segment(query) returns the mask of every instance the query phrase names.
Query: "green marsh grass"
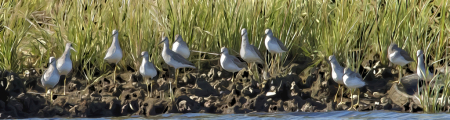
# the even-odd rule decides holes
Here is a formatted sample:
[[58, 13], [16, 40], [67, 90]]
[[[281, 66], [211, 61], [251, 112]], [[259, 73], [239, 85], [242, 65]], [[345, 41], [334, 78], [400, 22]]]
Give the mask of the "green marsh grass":
[[[138, 70], [140, 60], [139, 56], [141, 51], [149, 51], [153, 63], [161, 70], [164, 63], [159, 55], [162, 48], [158, 43], [163, 36], [167, 36], [172, 44], [174, 35], [180, 34], [192, 50], [218, 53], [221, 47], [228, 47], [233, 55], [237, 55], [240, 47], [241, 39], [240, 32], [241, 28], [247, 28], [250, 43], [258, 47], [264, 55], [266, 51], [264, 44], [264, 30], [270, 28], [289, 50], [277, 59], [276, 64], [280, 64], [300, 56], [310, 57], [313, 61], [305, 71], [326, 62], [327, 56], [334, 54], [338, 61], [357, 71], [363, 60], [372, 59], [376, 54], [383, 65], [390, 63], [387, 57], [387, 47], [392, 42], [396, 43], [414, 57], [417, 50], [422, 49], [429, 56], [427, 62], [436, 68], [448, 64], [448, 50], [450, 35], [449, 4], [447, 0], [412, 0], [408, 1], [398, 0], [365, 0], [361, 1], [347, 0], [338, 1], [320, 0], [313, 1], [301, 0], [254, 1], [246, 0], [208, 0], [180, 1], [176, 0], [146, 1], [121, 0], [117, 1], [91, 1], [87, 0], [71, 1], [55, 1], [47, 0], [25, 1], [16, 1], [8, 0], [0, 2], [0, 68], [20, 72], [31, 67], [42, 68], [50, 56], [59, 57], [62, 53], [65, 42], [72, 42], [77, 52], [72, 52], [72, 57], [74, 68], [72, 75], [84, 77], [88, 83], [92, 83], [112, 73], [112, 68], [103, 59], [107, 49], [112, 41], [111, 31], [116, 28], [119, 32], [119, 40], [125, 56], [118, 64], [118, 71]], [[199, 69], [205, 67], [201, 62], [217, 59], [218, 56], [192, 52], [190, 59]], [[449, 97], [448, 87], [449, 77], [444, 77], [446, 83], [445, 94], [431, 97]], [[280, 75], [287, 75], [282, 67], [271, 70]], [[438, 106], [431, 109], [423, 109], [427, 112], [439, 112]], [[416, 63], [410, 63], [409, 68], [415, 71]], [[431, 101], [422, 100], [423, 104], [435, 104]], [[31, 65], [22, 64], [26, 60], [31, 60]], [[426, 94], [433, 91], [425, 90]]]

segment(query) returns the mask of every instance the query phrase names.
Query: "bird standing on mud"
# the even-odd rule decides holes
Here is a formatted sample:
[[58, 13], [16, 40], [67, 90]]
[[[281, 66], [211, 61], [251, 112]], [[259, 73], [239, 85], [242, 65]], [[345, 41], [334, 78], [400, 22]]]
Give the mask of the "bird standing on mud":
[[[282, 53], [288, 51], [288, 50], [285, 46], [279, 39], [274, 36], [271, 29], [266, 29], [265, 32], [265, 44], [266, 48], [273, 57], [273, 54], [278, 55], [276, 54]], [[271, 60], [271, 65], [272, 67], [274, 63], [272, 62], [275, 60]], [[279, 68], [279, 64], [277, 62], [277, 68]]]
[[[363, 79], [360, 74], [352, 71], [348, 68], [345, 68], [344, 71], [343, 81], [346, 86], [350, 89], [351, 93], [351, 102], [352, 106], [347, 110], [351, 110], [352, 108], [356, 110], [356, 106], [360, 105], [359, 104], [359, 96], [360, 92], [359, 88], [361, 88], [367, 84], [363, 81]], [[356, 104], [353, 104], [353, 90], [358, 91], [357, 94], [358, 100]]]
[[[54, 57], [50, 57], [49, 60], [49, 64], [48, 68], [44, 73], [44, 74], [41, 79], [41, 83], [45, 88], [46, 93], [48, 88], [50, 88], [51, 89], [55, 87], [59, 81], [60, 75], [56, 67], [56, 61]], [[53, 92], [54, 91], [50, 90], [50, 98], [53, 103]]]
[[[243, 60], [250, 64], [249, 67], [250, 68], [252, 67], [251, 64], [253, 62], [264, 65], [264, 59], [260, 51], [254, 46], [250, 44], [248, 39], [247, 32], [247, 31], [244, 27], [241, 31], [241, 37], [242, 39], [240, 51], [240, 55]], [[249, 72], [251, 73], [250, 69]]]
[[143, 51], [141, 54], [141, 55], [143, 58], [142, 63], [141, 63], [139, 71], [143, 78], [146, 82], [146, 86], [148, 94], [148, 96], [149, 98], [152, 92], [153, 94], [152, 90], [153, 82], [154, 82], [152, 79], [150, 87], [151, 92], [149, 92], [148, 87], [149, 81], [151, 81], [146, 79], [151, 79], [155, 77], [157, 74], [157, 70], [155, 66], [152, 62], [149, 62], [149, 56], [147, 51]]
[[113, 30], [112, 33], [113, 37], [113, 41], [106, 54], [104, 60], [105, 60], [109, 63], [113, 63], [115, 64], [114, 69], [113, 83], [115, 83], [116, 79], [115, 81], [116, 73], [117, 63], [121, 60], [123, 55], [122, 54], [122, 48], [121, 50], [120, 44], [118, 38], [118, 32], [117, 30]]
[[170, 49], [169, 48], [169, 41], [167, 37], [163, 37], [161, 42], [159, 44], [163, 43], [164, 45], [163, 49], [161, 54], [165, 63], [172, 67], [174, 67], [176, 71], [175, 76], [175, 85], [177, 84], [178, 70], [180, 68], [191, 68], [196, 69], [196, 68], [193, 63], [192, 63], [187, 60], [181, 55], [177, 53], [176, 53]]
[[232, 83], [234, 80], [234, 73], [237, 72], [238, 72], [247, 66], [245, 62], [241, 62], [239, 59], [232, 55], [229, 55], [229, 52], [227, 48], [223, 47], [221, 48], [221, 52], [220, 65], [221, 65], [224, 70], [225, 68], [225, 70], [233, 73], [232, 78]]
[[[400, 66], [399, 73], [399, 77], [398, 79], [402, 78], [402, 66], [404, 66], [409, 63], [413, 61], [414, 61], [407, 52], [400, 48], [399, 48], [397, 44], [393, 43], [391, 43], [388, 49], [388, 57], [391, 62], [396, 65], [398, 65]], [[401, 84], [400, 80], [398, 80], [399, 84]]]
[[185, 59], [189, 58], [190, 54], [190, 52], [189, 47], [188, 47], [186, 42], [182, 39], [181, 35], [177, 35], [179, 34], [175, 35], [175, 40], [172, 46], [172, 51], [174, 51], [174, 52], [179, 54], [185, 58]]
[[[341, 85], [344, 85], [343, 77], [344, 73], [344, 69], [339, 63], [336, 59], [334, 55], [330, 55], [332, 56], [329, 56], [329, 60], [331, 65], [332, 71], [331, 70], [332, 75], [332, 79], [337, 83], [338, 83], [339, 86], [335, 96], [334, 102], [338, 101], [337, 100], [337, 95], [339, 92], [340, 87], [341, 89]], [[344, 88], [342, 88], [341, 96], [341, 100], [339, 104], [344, 103], [342, 100], [343, 92], [344, 92]]]
[[430, 70], [425, 67], [424, 56], [424, 54], [422, 50], [418, 50], [417, 53], [417, 70], [416, 68], [417, 72], [417, 76], [418, 75], [420, 79], [426, 80], [430, 80], [432, 79], [434, 75]]
[[57, 68], [59, 72], [60, 75], [64, 75], [64, 90], [63, 95], [67, 95], [65, 94], [66, 88], [65, 90], [66, 81], [68, 73], [72, 70], [72, 64], [71, 57], [70, 59], [71, 54], [70, 50], [74, 50], [76, 53], [76, 51], [73, 47], [71, 43], [66, 43], [65, 48], [65, 50], [61, 57], [57, 60]]

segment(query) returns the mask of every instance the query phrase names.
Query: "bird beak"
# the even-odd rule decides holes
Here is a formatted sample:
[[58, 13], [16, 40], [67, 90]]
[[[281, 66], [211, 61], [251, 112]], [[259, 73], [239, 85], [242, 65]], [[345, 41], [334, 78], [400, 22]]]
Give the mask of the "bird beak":
[[72, 47], [69, 48], [71, 49], [76, 52], [78, 52]]
[[166, 40], [163, 40], [159, 42], [158, 45], [164, 42]]
[[117, 34], [119, 34], [117, 33], [119, 32], [115, 33], [112, 35], [110, 36], [112, 37]]

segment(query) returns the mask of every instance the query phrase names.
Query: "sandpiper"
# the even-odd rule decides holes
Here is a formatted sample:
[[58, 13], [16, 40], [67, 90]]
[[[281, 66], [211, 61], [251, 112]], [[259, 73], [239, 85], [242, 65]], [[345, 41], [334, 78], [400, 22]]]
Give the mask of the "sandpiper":
[[[397, 44], [393, 43], [391, 43], [388, 49], [388, 57], [391, 62], [395, 64], [400, 66], [399, 73], [399, 79], [402, 78], [402, 66], [403, 66], [413, 61], [414, 61], [407, 52], [400, 48], [399, 48]], [[399, 82], [398, 80], [399, 84], [400, 84], [400, 79]]]
[[[274, 37], [271, 29], [266, 29], [265, 32], [265, 44], [266, 48], [273, 57], [273, 53], [274, 54], [278, 55], [276, 54], [282, 53], [288, 51], [288, 50], [285, 46], [278, 38]], [[274, 63], [272, 62], [275, 60], [271, 60], [271, 67]], [[279, 64], [277, 64], [277, 68], [279, 68]], [[275, 58], [277, 58], [276, 56]]]
[[142, 63], [141, 63], [139, 71], [143, 78], [146, 82], [146, 86], [148, 94], [148, 96], [149, 98], [151, 94], [149, 93], [153, 93], [152, 90], [152, 86], [154, 81], [151, 81], [151, 85], [150, 86], [151, 92], [149, 92], [148, 88], [149, 80], [146, 80], [150, 78], [150, 79], [154, 78], [157, 74], [157, 70], [155, 66], [152, 62], [149, 62], [149, 56], [147, 51], [143, 51], [141, 54], [141, 55], [143, 58]]
[[[48, 68], [44, 73], [44, 74], [41, 79], [41, 82], [44, 87], [45, 87], [45, 92], [46, 90], [46, 93], [48, 88], [52, 89], [56, 86], [59, 81], [60, 75], [56, 67], [56, 61], [54, 57], [50, 57], [49, 60], [49, 64]], [[53, 100], [53, 92], [54, 91], [50, 90], [50, 98], [52, 102]]]
[[115, 83], [116, 72], [117, 64], [122, 58], [122, 49], [121, 49], [118, 37], [118, 32], [117, 30], [113, 30], [112, 33], [113, 37], [113, 41], [111, 45], [108, 50], [104, 59], [105, 60], [109, 63], [114, 63], [115, 65], [114, 70], [113, 83]]
[[[349, 69], [350, 68], [345, 68], [344, 71], [343, 81], [346, 86], [350, 89], [351, 93], [351, 102], [352, 106], [348, 109], [351, 110], [353, 107], [356, 111], [356, 106], [360, 105], [359, 104], [359, 96], [360, 92], [359, 88], [361, 88], [367, 84], [363, 81], [363, 79], [360, 74], [354, 72]], [[357, 95], [358, 99], [357, 103], [353, 105], [353, 92], [356, 88], [357, 92], [358, 90]]]
[[66, 83], [66, 79], [68, 74], [72, 69], [72, 64], [71, 57], [70, 59], [71, 54], [70, 50], [76, 51], [73, 47], [71, 43], [66, 43], [65, 48], [65, 50], [61, 57], [56, 61], [56, 66], [58, 70], [60, 75], [64, 75], [64, 90], [63, 95], [65, 95], [66, 87], [65, 88]]
[[181, 35], [177, 35], [179, 34], [175, 35], [175, 40], [172, 46], [172, 51], [181, 55], [186, 59], [190, 56], [190, 52], [189, 48], [186, 43], [182, 38]]
[[282, 53], [288, 51], [288, 50], [285, 46], [278, 38], [274, 37], [271, 29], [266, 29], [265, 32], [266, 37], [265, 38], [265, 45], [267, 49], [270, 53], [275, 54]]
[[[332, 56], [329, 56], [329, 60], [331, 65], [332, 71], [331, 70], [332, 75], [332, 79], [337, 83], [338, 83], [339, 86], [335, 96], [334, 102], [338, 101], [337, 100], [337, 95], [339, 91], [339, 90], [341, 87], [341, 85], [344, 85], [343, 77], [344, 73], [344, 68], [339, 64], [334, 55], [330, 55]], [[342, 101], [343, 91], [344, 93], [344, 88], [342, 88], [341, 97], [341, 102], [339, 104], [343, 103]]]
[[[260, 51], [254, 46], [249, 43], [247, 33], [247, 31], [244, 27], [241, 31], [241, 36], [242, 40], [241, 44], [240, 53], [241, 58], [247, 62], [250, 63], [254, 62], [257, 63], [264, 65], [264, 59]], [[252, 67], [250, 64], [250, 68]]]
[[221, 65], [224, 70], [225, 68], [225, 70], [233, 73], [232, 79], [232, 83], [234, 80], [234, 73], [239, 71], [247, 66], [245, 62], [241, 62], [239, 59], [232, 55], [229, 55], [229, 52], [227, 48], [223, 47], [221, 48], [221, 52], [220, 65]]
[[428, 70], [425, 66], [424, 59], [424, 55], [422, 50], [418, 50], [417, 53], [417, 61], [418, 59], [417, 66], [417, 75], [418, 75], [420, 79], [427, 80], [431, 80], [433, 77], [434, 76], [433, 73]]
[[167, 64], [172, 67], [174, 67], [176, 71], [175, 76], [175, 83], [173, 84], [177, 85], [178, 69], [181, 68], [191, 68], [196, 69], [196, 68], [193, 63], [192, 63], [187, 60], [181, 55], [177, 53], [176, 53], [170, 49], [169, 48], [169, 41], [167, 37], [163, 37], [161, 42], [158, 44], [164, 43], [164, 48], [163, 46], [162, 54], [161, 54], [166, 64]]

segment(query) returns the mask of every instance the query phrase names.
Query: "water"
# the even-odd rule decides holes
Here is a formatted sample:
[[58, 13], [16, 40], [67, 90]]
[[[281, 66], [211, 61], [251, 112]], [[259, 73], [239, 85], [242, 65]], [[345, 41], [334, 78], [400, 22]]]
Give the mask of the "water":
[[[407, 113], [403, 113], [388, 111], [370, 111], [366, 112], [348, 111], [333, 111], [331, 112], [290, 112], [268, 113], [262, 113], [236, 114], [219, 114], [199, 113], [177, 114], [164, 114], [147, 117], [139, 116], [122, 117], [106, 118], [95, 118], [98, 119], [124, 119], [128, 120], [143, 119], [213, 119], [226, 120], [235, 119], [248, 120], [261, 119], [265, 120], [282, 119], [316, 119], [314, 120], [331, 119], [337, 120], [342, 119], [372, 119], [376, 120], [387, 119], [406, 119], [410, 120], [419, 119], [450, 119], [450, 114], [445, 113], [431, 114]], [[78, 119], [92, 119], [90, 118], [75, 118]]]

